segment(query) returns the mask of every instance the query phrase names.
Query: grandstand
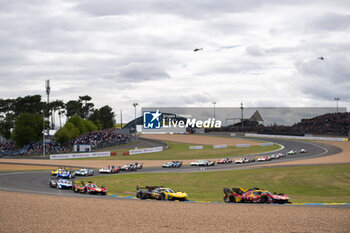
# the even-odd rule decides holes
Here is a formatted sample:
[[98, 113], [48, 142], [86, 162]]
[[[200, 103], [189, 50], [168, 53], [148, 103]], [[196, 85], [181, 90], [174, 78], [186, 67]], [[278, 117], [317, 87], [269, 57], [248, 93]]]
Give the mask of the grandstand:
[[307, 119], [303, 119], [299, 122], [291, 126], [287, 126], [274, 124], [267, 126], [260, 124], [254, 125], [252, 124], [244, 126], [240, 124], [236, 124], [224, 127], [219, 131], [240, 132], [252, 132], [260, 134], [290, 135], [299, 136], [303, 136], [307, 134], [319, 135], [336, 136], [341, 136], [348, 137], [350, 129], [350, 113], [346, 112], [341, 112], [337, 113], [329, 113]]

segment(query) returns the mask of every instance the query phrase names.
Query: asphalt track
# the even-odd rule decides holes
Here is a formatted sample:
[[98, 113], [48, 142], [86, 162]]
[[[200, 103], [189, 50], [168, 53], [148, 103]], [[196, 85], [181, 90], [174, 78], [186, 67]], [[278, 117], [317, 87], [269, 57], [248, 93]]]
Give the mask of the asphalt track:
[[[243, 164], [230, 164], [216, 165], [212, 167], [198, 168], [200, 167], [183, 166], [180, 168], [147, 167], [131, 173], [159, 173], [176, 172], [180, 173], [191, 172], [206, 172], [222, 170], [249, 169], [259, 168], [261, 165], [265, 166], [273, 163], [287, 161], [318, 157], [331, 155], [339, 153], [342, 151], [340, 148], [330, 145], [306, 141], [278, 139], [268, 139], [268, 141], [282, 145], [282, 149], [278, 150], [278, 153], [286, 153], [291, 150], [299, 151], [303, 148], [307, 149], [308, 153], [298, 153], [295, 155], [288, 155], [285, 157], [265, 162], [258, 162]], [[20, 172], [0, 172], [0, 190], [15, 192], [20, 192], [40, 194], [45, 194], [63, 196], [69, 196], [91, 198], [103, 198], [110, 199], [121, 198], [120, 196], [114, 195], [107, 196], [79, 194], [75, 193], [70, 190], [53, 189], [49, 187], [50, 171], [22, 171]], [[272, 154], [270, 151], [269, 153], [265, 153], [250, 155], [249, 156], [259, 156]], [[120, 175], [129, 173], [131, 172], [121, 172], [114, 175]], [[96, 172], [96, 176], [101, 175]]]

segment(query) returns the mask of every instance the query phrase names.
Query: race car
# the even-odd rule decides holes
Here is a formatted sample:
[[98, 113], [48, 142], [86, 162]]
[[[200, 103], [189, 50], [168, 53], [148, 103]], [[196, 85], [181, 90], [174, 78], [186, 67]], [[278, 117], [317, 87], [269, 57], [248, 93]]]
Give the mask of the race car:
[[275, 203], [282, 204], [289, 203], [289, 198], [286, 194], [280, 193], [279, 194], [275, 193], [271, 193], [266, 190], [260, 189], [256, 187], [249, 189], [248, 190], [240, 188], [232, 188], [232, 190], [228, 188], [224, 188], [225, 197], [224, 198], [224, 202], [229, 203], [245, 202], [252, 203], [264, 203], [268, 204], [271, 203]]
[[49, 185], [51, 188], [64, 189], [72, 189], [73, 185], [72, 186], [72, 181], [68, 181], [67, 179], [50, 179], [49, 181]]
[[297, 151], [293, 150], [291, 150], [287, 152], [287, 155], [292, 155], [297, 154]]
[[131, 164], [122, 165], [124, 166], [120, 167], [120, 170], [127, 171], [136, 171], [138, 169], [142, 169], [143, 165], [142, 163], [129, 163]]
[[190, 165], [193, 166], [213, 166], [215, 165], [215, 161], [203, 160], [197, 160], [199, 161], [191, 162]]
[[237, 164], [241, 164], [244, 163], [244, 162], [243, 158], [242, 158], [235, 160], [236, 165]]
[[271, 157], [269, 156], [261, 156], [263, 157], [259, 157], [257, 160], [257, 162], [261, 162], [270, 161], [271, 159]]
[[166, 200], [173, 201], [177, 200], [182, 201], [186, 201], [188, 200], [188, 196], [186, 193], [182, 192], [175, 192], [171, 189], [169, 188], [165, 188], [162, 186], [151, 186], [141, 187], [137, 186], [137, 190], [136, 197], [140, 199], [147, 199]]
[[99, 173], [118, 173], [120, 169], [120, 167], [114, 166], [107, 166], [107, 167], [99, 169]]
[[79, 192], [91, 194], [99, 194], [106, 195], [107, 193], [107, 188], [106, 188], [103, 186], [99, 187], [95, 184], [91, 182], [90, 181], [86, 183], [83, 181], [81, 181], [81, 185], [80, 185], [77, 183], [73, 183], [73, 191], [77, 193]]
[[178, 161], [173, 161], [163, 164], [162, 165], [163, 168], [180, 168], [182, 166], [182, 162]]
[[66, 170], [63, 168], [59, 168], [56, 170], [52, 170], [51, 173], [52, 176], [57, 176], [57, 174], [62, 172]]
[[232, 163], [232, 160], [228, 158], [224, 158], [219, 160], [218, 159], [217, 164], [225, 164]]
[[74, 178], [75, 176], [74, 172], [72, 172], [68, 170], [64, 170], [64, 171], [57, 173], [57, 178], [70, 179]]
[[300, 153], [307, 153], [307, 150], [303, 148], [303, 149], [300, 150]]
[[93, 176], [95, 171], [93, 170], [95, 169], [90, 169], [85, 168], [78, 170], [74, 172], [74, 175], [79, 176]]

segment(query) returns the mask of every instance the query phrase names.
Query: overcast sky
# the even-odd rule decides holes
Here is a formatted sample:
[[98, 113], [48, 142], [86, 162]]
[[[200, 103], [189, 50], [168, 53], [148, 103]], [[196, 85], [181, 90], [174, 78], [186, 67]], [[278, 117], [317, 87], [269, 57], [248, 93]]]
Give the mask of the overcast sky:
[[[178, 1], [172, 0], [84, 0], [14, 0], [10, 1], [0, 0], [0, 98], [14, 98], [20, 96], [39, 94], [44, 95], [45, 79], [51, 79], [51, 99], [72, 100], [81, 95], [90, 95], [97, 107], [110, 105], [117, 114], [122, 108], [125, 121], [133, 116], [132, 102], [138, 102], [141, 107], [153, 106], [210, 107], [215, 100], [218, 107], [238, 107], [241, 101], [248, 107], [316, 107], [335, 106], [334, 97], [340, 97], [339, 106], [350, 107], [350, 0], [247, 0], [243, 1], [211, 0]], [[204, 48], [194, 53], [194, 48]]]

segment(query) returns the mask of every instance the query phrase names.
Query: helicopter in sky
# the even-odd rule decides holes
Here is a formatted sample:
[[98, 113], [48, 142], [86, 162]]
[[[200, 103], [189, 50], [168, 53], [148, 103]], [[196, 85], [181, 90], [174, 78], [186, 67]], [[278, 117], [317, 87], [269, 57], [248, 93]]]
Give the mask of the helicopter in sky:
[[196, 52], [204, 49], [202, 48], [196, 48], [192, 51]]

